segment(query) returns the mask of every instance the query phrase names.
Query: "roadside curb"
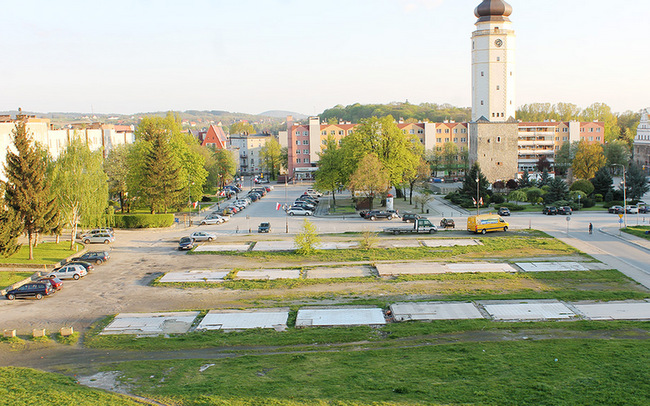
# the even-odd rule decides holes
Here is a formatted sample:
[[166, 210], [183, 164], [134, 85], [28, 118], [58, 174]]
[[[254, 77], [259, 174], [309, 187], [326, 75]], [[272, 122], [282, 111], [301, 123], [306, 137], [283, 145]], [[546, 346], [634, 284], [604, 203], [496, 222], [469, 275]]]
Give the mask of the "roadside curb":
[[639, 243], [633, 239], [617, 235], [617, 234], [609, 232], [602, 228], [597, 229], [601, 232], [610, 236], [629, 243], [633, 244], [638, 247], [647, 251], [650, 252], [650, 247], [645, 246], [645, 245]]

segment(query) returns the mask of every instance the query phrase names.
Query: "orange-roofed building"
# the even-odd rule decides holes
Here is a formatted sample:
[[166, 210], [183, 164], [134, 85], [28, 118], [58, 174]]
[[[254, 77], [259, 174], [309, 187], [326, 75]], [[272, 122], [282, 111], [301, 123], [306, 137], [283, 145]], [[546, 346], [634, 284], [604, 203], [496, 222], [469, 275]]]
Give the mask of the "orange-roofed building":
[[216, 149], [226, 149], [228, 145], [228, 138], [222, 127], [214, 125], [210, 125], [207, 131], [199, 133], [199, 141], [201, 142], [201, 146], [207, 146], [212, 147]]

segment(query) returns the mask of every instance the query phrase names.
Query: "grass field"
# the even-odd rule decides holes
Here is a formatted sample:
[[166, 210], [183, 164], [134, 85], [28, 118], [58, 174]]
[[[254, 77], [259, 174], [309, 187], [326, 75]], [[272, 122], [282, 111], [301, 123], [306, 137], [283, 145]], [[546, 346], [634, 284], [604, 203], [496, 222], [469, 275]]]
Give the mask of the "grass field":
[[[354, 351], [334, 351], [269, 355], [249, 355], [227, 359], [135, 362], [122, 363], [105, 369], [122, 371], [124, 381], [134, 386], [134, 393], [169, 404], [196, 405], [352, 405], [387, 404], [520, 405], [647, 405], [650, 400], [650, 365], [645, 357], [650, 350], [650, 341], [573, 339], [569, 340], [464, 343], [366, 350], [362, 344]], [[215, 364], [200, 373], [198, 368], [207, 364]]]
[[647, 233], [645, 232], [650, 230], [650, 226], [630, 226], [621, 230], [625, 232], [642, 238], [649, 239], [650, 239], [650, 234], [645, 234]]
[[0, 405], [14, 406], [23, 405], [41, 405], [64, 406], [72, 405], [81, 406], [131, 406], [142, 405], [125, 397], [113, 394], [79, 385], [72, 378], [57, 374], [38, 371], [33, 369], [10, 367], [0, 367]]
[[15, 264], [45, 264], [49, 265], [54, 264], [69, 256], [74, 254], [83, 248], [82, 244], [75, 244], [76, 250], [70, 250], [70, 241], [61, 241], [60, 243], [50, 242], [39, 243], [34, 249], [34, 260], [29, 260], [29, 247], [24, 244], [21, 247], [18, 252], [7, 258], [3, 257], [0, 257], [0, 263]]
[[2, 271], [0, 274], [0, 289], [2, 289], [31, 276], [34, 272], [24, 272]]

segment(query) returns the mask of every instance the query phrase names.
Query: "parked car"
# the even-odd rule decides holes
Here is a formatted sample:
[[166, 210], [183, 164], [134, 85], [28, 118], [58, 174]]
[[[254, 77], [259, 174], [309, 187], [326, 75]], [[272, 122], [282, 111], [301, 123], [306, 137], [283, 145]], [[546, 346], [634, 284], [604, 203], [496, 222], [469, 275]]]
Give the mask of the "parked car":
[[390, 220], [393, 218], [393, 213], [388, 212], [386, 211], [372, 210], [367, 213], [364, 218], [369, 219], [373, 221], [379, 218], [382, 218]]
[[557, 208], [554, 206], [545, 206], [542, 212], [543, 214], [548, 215], [557, 215], [558, 213]]
[[49, 281], [52, 286], [57, 291], [61, 289], [63, 285], [63, 281], [62, 281], [58, 278], [53, 276], [51, 277], [46, 276], [38, 278], [38, 281]]
[[643, 205], [639, 204], [638, 205], [638, 212], [641, 213], [648, 213], [648, 208], [644, 203]]
[[52, 276], [56, 277], [60, 279], [72, 279], [77, 280], [82, 277], [87, 275], [87, 271], [83, 266], [79, 265], [66, 265], [61, 267], [50, 272], [48, 276]]
[[258, 227], [258, 233], [269, 233], [271, 229], [271, 226], [269, 222], [262, 222]]
[[292, 207], [302, 207], [309, 210], [313, 211], [315, 210], [315, 206], [309, 203], [302, 201], [295, 201], [292, 205]]
[[13, 300], [19, 298], [33, 297], [39, 300], [46, 296], [53, 294], [56, 290], [49, 281], [39, 281], [35, 282], [30, 282], [22, 285], [14, 289], [11, 289], [6, 292], [5, 297], [9, 300]]
[[207, 232], [199, 231], [193, 233], [189, 236], [195, 241], [211, 241], [215, 239], [216, 239], [216, 234]]
[[399, 210], [387, 210], [385, 211], [392, 214], [392, 218], [399, 218], [401, 217], [398, 211]]
[[81, 238], [84, 244], [99, 243], [108, 244], [114, 242], [115, 239], [114, 236], [108, 233], [99, 233], [95, 234], [85, 235]]
[[571, 207], [567, 206], [562, 206], [557, 209], [557, 213], [561, 215], [570, 215], [572, 214], [572, 210]]
[[223, 217], [221, 216], [209, 216], [200, 221], [200, 225], [220, 224], [224, 222]]
[[613, 205], [615, 206], [611, 206], [608, 210], [609, 213], [622, 214], [623, 212], [623, 207], [618, 205]]
[[637, 205], [626, 205], [625, 208], [626, 213], [631, 214], [635, 214], [639, 213], [639, 210]]
[[110, 257], [108, 251], [89, 251], [78, 257], [72, 258], [71, 261], [84, 261], [93, 263], [97, 264], [101, 264], [107, 261]]
[[498, 215], [503, 216], [510, 216], [511, 214], [509, 208], [505, 207], [500, 207], [498, 211]]
[[69, 261], [64, 263], [63, 262], [61, 266], [72, 264], [75, 265], [79, 265], [83, 266], [86, 270], [88, 272], [92, 271], [94, 268], [93, 266], [90, 262], [78, 260], [76, 261]]
[[179, 242], [178, 247], [179, 250], [190, 250], [195, 247], [194, 246], [194, 240], [190, 237], [182, 237]]
[[451, 228], [455, 228], [455, 223], [453, 219], [442, 218], [440, 222], [440, 228], [445, 228], [443, 229]]
[[107, 233], [113, 236], [114, 236], [114, 229], [112, 228], [97, 228], [85, 232], [83, 231], [78, 231], [76, 237], [78, 239], [83, 240], [85, 236], [89, 236], [99, 234]]
[[402, 221], [407, 222], [413, 222], [416, 220], [421, 218], [422, 217], [418, 214], [412, 213], [404, 213], [402, 216]]
[[287, 210], [287, 214], [290, 216], [299, 215], [310, 216], [313, 214], [312, 211], [302, 207], [298, 207], [292, 206]]

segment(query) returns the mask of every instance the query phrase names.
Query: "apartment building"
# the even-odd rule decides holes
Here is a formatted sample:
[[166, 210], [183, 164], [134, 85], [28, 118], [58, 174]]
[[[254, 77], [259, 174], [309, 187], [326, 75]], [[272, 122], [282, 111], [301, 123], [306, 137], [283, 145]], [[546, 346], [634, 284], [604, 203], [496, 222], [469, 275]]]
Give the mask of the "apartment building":
[[650, 119], [647, 108], [641, 112], [640, 122], [637, 128], [637, 133], [634, 139], [633, 146], [633, 159], [635, 163], [643, 168], [646, 174], [650, 173]]
[[261, 153], [262, 149], [273, 136], [268, 133], [261, 133], [257, 134], [231, 134], [229, 137], [230, 148], [235, 155], [238, 166], [238, 172], [246, 175], [259, 173], [263, 172]]
[[[102, 150], [105, 158], [113, 147], [122, 144], [135, 142], [134, 130], [132, 126], [110, 125], [98, 123], [84, 124], [74, 124], [61, 129], [53, 129], [49, 119], [29, 116], [26, 119], [26, 130], [33, 140], [47, 150], [54, 160], [62, 154], [73, 139], [81, 138], [91, 151]], [[0, 169], [6, 161], [6, 155], [9, 148], [13, 150], [12, 134], [16, 127], [16, 120], [9, 116], [0, 116]], [[6, 180], [4, 172], [0, 170], [0, 180]]]

